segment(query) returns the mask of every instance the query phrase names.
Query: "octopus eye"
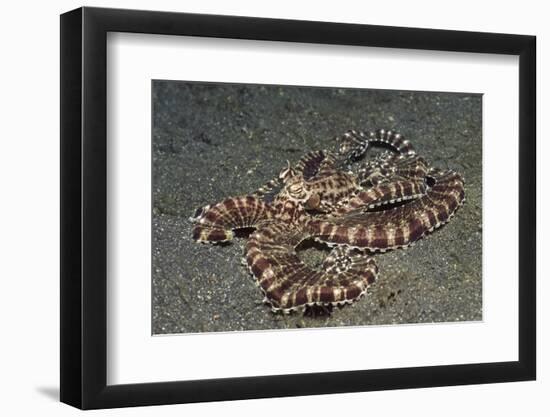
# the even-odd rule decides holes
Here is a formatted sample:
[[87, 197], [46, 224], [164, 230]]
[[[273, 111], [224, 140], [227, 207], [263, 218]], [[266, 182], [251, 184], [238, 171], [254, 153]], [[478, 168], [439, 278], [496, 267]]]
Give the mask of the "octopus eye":
[[302, 186], [298, 184], [294, 184], [289, 187], [289, 192], [292, 194], [298, 194], [302, 192]]

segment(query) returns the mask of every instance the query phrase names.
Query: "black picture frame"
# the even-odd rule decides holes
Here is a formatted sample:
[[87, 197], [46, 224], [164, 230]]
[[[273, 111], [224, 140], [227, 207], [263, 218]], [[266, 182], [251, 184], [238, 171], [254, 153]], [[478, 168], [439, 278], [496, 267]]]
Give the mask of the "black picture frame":
[[[96, 8], [84, 7], [61, 15], [61, 353], [61, 401], [82, 409], [86, 409], [337, 393], [532, 380], [536, 378], [536, 122], [536, 38], [532, 36], [288, 20]], [[300, 374], [120, 385], [107, 385], [107, 283], [106, 247], [107, 241], [107, 182], [106, 41], [108, 32], [120, 32], [279, 41], [517, 55], [519, 62], [519, 361], [505, 362]]]

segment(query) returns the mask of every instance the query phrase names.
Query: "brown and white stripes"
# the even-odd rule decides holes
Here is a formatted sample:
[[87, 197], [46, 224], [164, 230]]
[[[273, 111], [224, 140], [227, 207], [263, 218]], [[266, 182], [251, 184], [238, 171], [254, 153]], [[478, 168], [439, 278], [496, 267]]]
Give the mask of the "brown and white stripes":
[[401, 154], [414, 154], [415, 150], [409, 140], [405, 139], [403, 135], [390, 130], [378, 129], [379, 130], [366, 132], [361, 131], [349, 130], [341, 136], [335, 138], [339, 145], [338, 153], [343, 156], [349, 162], [361, 158], [366, 152], [370, 146], [382, 145], [390, 148], [395, 152]]
[[246, 246], [246, 262], [264, 295], [266, 301], [270, 303], [274, 311], [289, 311], [307, 306], [318, 305], [340, 305], [352, 302], [364, 295], [369, 285], [375, 281], [378, 269], [373, 259], [360, 252], [354, 253], [351, 249], [336, 247], [325, 259], [320, 268], [316, 269], [307, 266], [297, 255], [294, 248], [304, 238], [308, 236], [306, 230], [298, 231], [290, 225], [273, 224], [254, 232], [250, 237]]
[[[449, 221], [464, 200], [464, 183], [462, 177], [454, 171], [443, 171], [429, 166], [425, 160], [417, 155], [411, 143], [398, 133], [381, 129], [374, 132], [348, 131], [338, 139], [339, 150], [335, 155], [327, 150], [309, 152], [294, 165], [284, 168], [278, 178], [269, 182], [251, 195], [231, 198], [199, 209], [193, 218], [193, 238], [200, 242], [223, 242], [233, 239], [233, 229], [255, 227], [246, 244], [245, 261], [272, 310], [287, 312], [315, 305], [342, 305], [359, 299], [376, 279], [379, 272], [371, 253], [406, 247]], [[319, 268], [309, 267], [299, 257], [295, 248], [306, 239], [314, 239], [330, 246], [332, 250]], [[362, 163], [356, 173], [343, 169], [353, 161], [363, 158], [371, 146], [382, 146], [392, 150], [389, 155]]]

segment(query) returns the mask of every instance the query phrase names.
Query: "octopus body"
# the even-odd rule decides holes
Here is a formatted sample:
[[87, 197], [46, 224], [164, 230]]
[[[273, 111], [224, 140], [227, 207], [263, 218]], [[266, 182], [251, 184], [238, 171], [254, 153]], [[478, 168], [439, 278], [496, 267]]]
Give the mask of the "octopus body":
[[[250, 195], [234, 197], [198, 209], [193, 218], [193, 239], [199, 242], [224, 242], [233, 239], [235, 228], [255, 228], [245, 245], [245, 262], [273, 311], [289, 312], [311, 306], [344, 305], [358, 300], [378, 277], [378, 268], [371, 254], [408, 246], [449, 221], [464, 200], [464, 181], [457, 172], [432, 167], [421, 157], [417, 155], [411, 143], [400, 134], [381, 129], [374, 132], [349, 131], [337, 139], [337, 151], [318, 150], [305, 154], [293, 167], [289, 163], [278, 176]], [[319, 268], [310, 267], [301, 260], [295, 249], [306, 239], [313, 239], [331, 247], [331, 251]], [[370, 147], [385, 148], [386, 151], [373, 158], [362, 161]]]

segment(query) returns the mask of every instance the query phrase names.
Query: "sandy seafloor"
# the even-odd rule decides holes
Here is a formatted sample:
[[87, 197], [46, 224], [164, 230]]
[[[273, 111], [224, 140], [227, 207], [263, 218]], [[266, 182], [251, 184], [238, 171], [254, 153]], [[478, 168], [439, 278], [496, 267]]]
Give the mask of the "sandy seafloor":
[[[153, 209], [152, 224], [153, 334], [305, 328], [309, 327], [471, 321], [482, 320], [482, 95], [467, 94], [324, 88], [193, 83], [177, 81], [153, 81]], [[237, 239], [226, 245], [197, 244], [191, 238], [192, 225], [189, 218], [197, 208], [233, 196], [249, 193], [276, 176], [288, 160], [295, 162], [307, 151], [334, 147], [333, 138], [349, 129], [373, 130], [379, 128], [392, 129], [405, 135], [430, 165], [458, 170], [466, 180], [466, 201], [449, 223], [409, 248], [375, 255], [380, 269], [378, 280], [370, 287], [367, 295], [351, 305], [333, 309], [331, 314], [304, 315], [298, 312], [290, 315], [273, 314], [245, 266], [241, 264], [246, 239]], [[323, 258], [327, 253], [310, 248], [302, 256], [309, 263]]]

